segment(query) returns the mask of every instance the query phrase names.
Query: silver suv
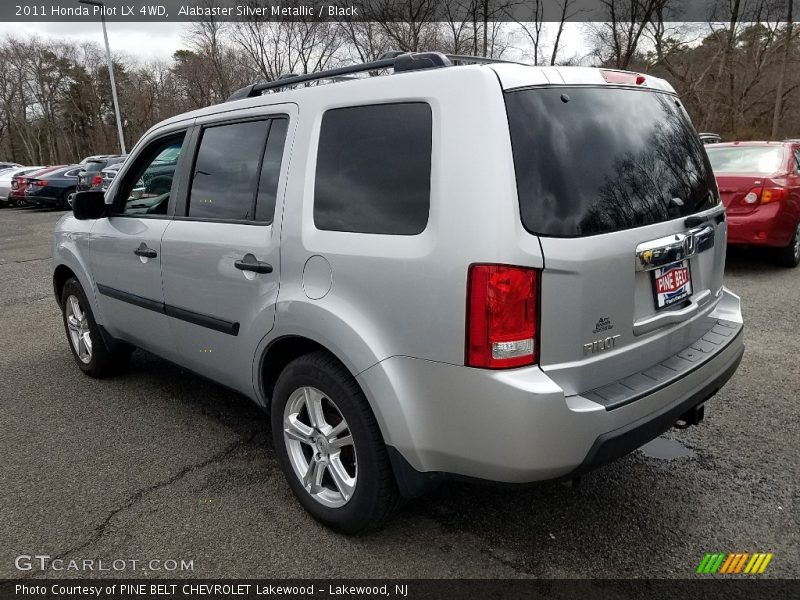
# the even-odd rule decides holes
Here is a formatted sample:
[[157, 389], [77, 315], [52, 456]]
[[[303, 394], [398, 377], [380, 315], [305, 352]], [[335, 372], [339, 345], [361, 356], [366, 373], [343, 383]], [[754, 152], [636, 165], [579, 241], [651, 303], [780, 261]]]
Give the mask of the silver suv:
[[743, 353], [740, 299], [723, 287], [726, 217], [703, 146], [673, 88], [660, 79], [622, 71], [501, 64], [426, 53], [405, 54], [362, 65], [248, 86], [227, 102], [166, 120], [145, 133], [105, 194], [84, 191], [55, 229], [53, 281], [71, 350], [81, 371], [96, 377], [115, 372], [138, 346], [231, 388], [270, 410], [275, 450], [293, 493], [313, 517], [342, 532], [355, 532], [382, 524], [403, 498], [418, 496], [447, 477], [510, 483], [572, 478], [635, 449], [671, 427], [699, 423], [705, 404], [735, 372]]

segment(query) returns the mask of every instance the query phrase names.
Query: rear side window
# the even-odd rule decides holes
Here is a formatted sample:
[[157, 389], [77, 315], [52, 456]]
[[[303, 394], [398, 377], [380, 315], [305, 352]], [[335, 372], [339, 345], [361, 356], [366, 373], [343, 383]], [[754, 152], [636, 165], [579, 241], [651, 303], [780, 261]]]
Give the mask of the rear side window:
[[719, 203], [715, 181], [703, 147], [688, 118], [676, 99], [670, 95], [651, 91], [614, 88], [575, 88], [560, 87], [513, 91], [505, 94], [522, 222], [528, 231], [545, 236], [577, 237], [604, 233], [657, 223], [708, 209]]
[[413, 235], [421, 233], [427, 225], [430, 206], [432, 127], [431, 109], [427, 103], [398, 103], [344, 108], [327, 111], [322, 118], [316, 173], [314, 203], [314, 222], [318, 229], [335, 231], [380, 234]]

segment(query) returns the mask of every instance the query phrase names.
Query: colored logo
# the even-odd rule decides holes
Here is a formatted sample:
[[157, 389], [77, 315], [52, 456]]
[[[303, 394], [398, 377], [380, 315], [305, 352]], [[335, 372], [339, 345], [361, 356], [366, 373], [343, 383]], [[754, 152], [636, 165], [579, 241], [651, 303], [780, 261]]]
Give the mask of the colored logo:
[[764, 572], [773, 557], [773, 553], [743, 553], [706, 553], [703, 559], [696, 570], [696, 574], [760, 574]]

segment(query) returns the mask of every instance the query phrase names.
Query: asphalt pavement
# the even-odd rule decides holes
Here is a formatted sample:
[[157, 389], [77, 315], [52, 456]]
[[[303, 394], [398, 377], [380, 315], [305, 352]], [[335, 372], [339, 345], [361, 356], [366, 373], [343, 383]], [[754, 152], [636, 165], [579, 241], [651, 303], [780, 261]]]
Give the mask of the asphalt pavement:
[[[452, 483], [408, 504], [382, 531], [355, 538], [331, 533], [307, 516], [292, 496], [277, 465], [266, 417], [248, 400], [142, 351], [135, 352], [129, 372], [110, 380], [84, 377], [73, 362], [51, 288], [50, 233], [62, 212], [27, 208], [4, 208], [0, 216], [0, 578], [81, 576], [168, 577], [424, 577], [473, 578], [540, 577], [544, 578], [691, 577], [706, 552], [770, 552], [775, 555], [763, 577], [800, 576], [800, 530], [798, 482], [800, 378], [800, 271], [776, 267], [759, 252], [729, 252], [725, 284], [743, 297], [746, 352], [736, 376], [707, 404], [705, 421], [698, 427], [668, 433], [656, 444], [585, 476], [578, 488], [552, 483], [514, 490]], [[138, 560], [136, 569], [100, 572], [40, 570], [41, 563], [57, 558], [68, 560]], [[171, 570], [171, 561], [191, 563], [191, 568]], [[29, 562], [18, 560], [18, 556], [51, 556]]]

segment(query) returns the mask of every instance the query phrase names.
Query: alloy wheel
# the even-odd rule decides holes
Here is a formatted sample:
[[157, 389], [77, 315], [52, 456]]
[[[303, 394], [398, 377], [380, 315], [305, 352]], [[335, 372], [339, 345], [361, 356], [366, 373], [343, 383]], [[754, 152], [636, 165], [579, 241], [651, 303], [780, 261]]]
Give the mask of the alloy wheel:
[[66, 301], [65, 308], [67, 326], [71, 343], [79, 360], [85, 364], [89, 364], [92, 358], [92, 344], [87, 314], [81, 305], [80, 301], [75, 295], [69, 295]]
[[283, 418], [284, 440], [293, 470], [305, 490], [317, 501], [326, 507], [337, 508], [345, 505], [352, 497], [356, 489], [358, 472], [357, 455], [352, 436], [347, 422], [333, 400], [314, 387], [301, 387], [290, 395], [285, 406]]

